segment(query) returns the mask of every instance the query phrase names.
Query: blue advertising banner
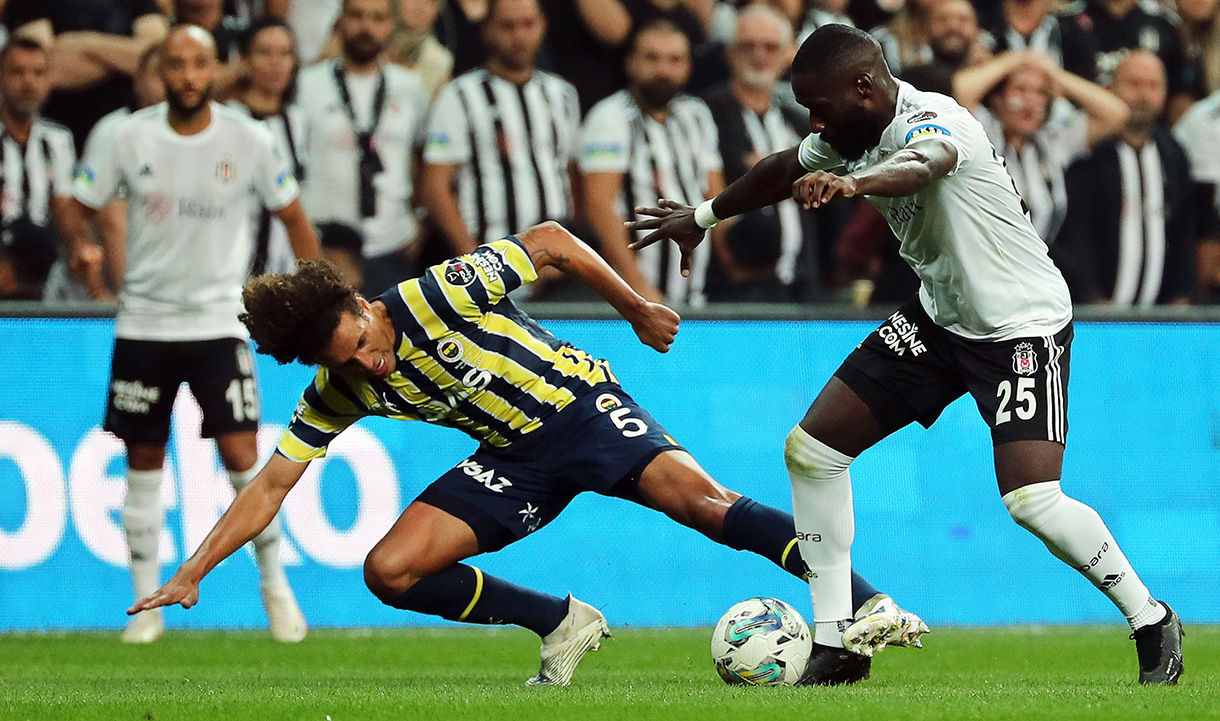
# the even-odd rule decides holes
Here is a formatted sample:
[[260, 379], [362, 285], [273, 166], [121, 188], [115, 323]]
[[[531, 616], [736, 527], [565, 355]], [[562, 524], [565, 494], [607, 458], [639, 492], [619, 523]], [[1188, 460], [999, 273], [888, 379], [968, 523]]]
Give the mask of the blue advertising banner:
[[[0, 320], [0, 630], [120, 628], [131, 594], [120, 515], [125, 483], [122, 444], [101, 430], [113, 333], [111, 320]], [[1217, 489], [1217, 362], [1220, 327], [1197, 324], [1081, 324], [1073, 347], [1065, 491], [1099, 510], [1148, 586], [1190, 622], [1220, 622], [1210, 591], [1220, 586], [1220, 493]], [[932, 429], [905, 428], [853, 464], [857, 527], [853, 558], [857, 570], [934, 624], [1122, 622], [1103, 596], [1009, 519], [996, 492], [988, 431], [968, 397], [955, 403]], [[603, 321], [547, 321], [556, 335], [610, 360], [625, 388], [724, 485], [769, 504], [791, 508], [782, 441], [844, 356], [875, 326], [861, 322], [701, 321], [685, 323], [673, 351], [662, 356], [639, 344], [626, 323]], [[557, 521], [517, 544], [474, 563], [489, 572], [554, 594], [572, 593], [602, 608], [613, 625], [666, 626], [711, 625], [731, 603], [753, 595], [778, 595], [808, 613], [807, 587], [758, 558], [721, 547], [645, 508], [588, 494], [577, 499]], [[362, 559], [416, 493], [475, 449], [475, 443], [457, 431], [372, 418], [347, 431], [289, 495], [284, 511], [288, 573], [307, 617], [314, 626], [392, 626], [430, 624], [435, 620], [382, 606], [362, 585]], [[233, 496], [212, 444], [199, 438], [200, 412], [185, 389], [178, 398], [162, 490], [168, 517], [160, 547], [165, 577], [197, 546]], [[205, 579], [198, 607], [168, 612], [170, 626], [208, 628], [255, 627], [264, 624], [252, 554], [242, 551]], [[264, 455], [272, 449], [312, 372], [258, 357], [264, 422], [259, 440]]]

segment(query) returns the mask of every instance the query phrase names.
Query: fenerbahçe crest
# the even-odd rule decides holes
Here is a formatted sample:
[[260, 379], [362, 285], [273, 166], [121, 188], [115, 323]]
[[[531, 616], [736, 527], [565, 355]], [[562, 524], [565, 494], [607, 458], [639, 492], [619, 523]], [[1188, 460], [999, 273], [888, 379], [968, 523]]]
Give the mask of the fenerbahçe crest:
[[1013, 371], [1019, 375], [1032, 376], [1037, 370], [1037, 361], [1033, 345], [1029, 343], [1020, 343], [1015, 346], [1013, 357]]

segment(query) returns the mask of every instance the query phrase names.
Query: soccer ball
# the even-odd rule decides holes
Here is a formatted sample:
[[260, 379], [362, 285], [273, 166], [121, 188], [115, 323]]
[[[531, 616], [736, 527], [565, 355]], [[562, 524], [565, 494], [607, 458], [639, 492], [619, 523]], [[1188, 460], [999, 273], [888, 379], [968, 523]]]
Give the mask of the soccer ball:
[[711, 641], [711, 652], [716, 669], [723, 680], [730, 685], [794, 685], [803, 675], [812, 652], [812, 635], [806, 622], [793, 607], [776, 598], [754, 597], [732, 606], [716, 625]]

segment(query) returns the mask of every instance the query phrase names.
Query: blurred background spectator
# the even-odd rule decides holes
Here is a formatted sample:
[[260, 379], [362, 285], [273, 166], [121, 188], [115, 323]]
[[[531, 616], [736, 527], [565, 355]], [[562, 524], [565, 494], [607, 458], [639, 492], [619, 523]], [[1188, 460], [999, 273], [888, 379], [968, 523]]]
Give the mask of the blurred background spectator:
[[1097, 81], [1104, 85], [1113, 83], [1117, 66], [1130, 51], [1138, 49], [1156, 54], [1164, 65], [1168, 80], [1168, 99], [1165, 110], [1171, 120], [1178, 118], [1191, 103], [1190, 77], [1181, 39], [1174, 21], [1169, 13], [1155, 2], [1143, 3], [1138, 0], [1086, 0], [1084, 13], [1091, 22], [1098, 43], [1097, 68]]
[[719, 228], [713, 229], [713, 243], [702, 243], [696, 252], [690, 278], [681, 276], [678, 250], [661, 242], [635, 253], [627, 248], [630, 239], [622, 220], [634, 216], [633, 208], [667, 198], [694, 206], [724, 187], [716, 128], [705, 102], [682, 93], [692, 69], [688, 36], [668, 20], [657, 20], [640, 28], [633, 40], [626, 63], [629, 86], [594, 106], [582, 126], [580, 161], [586, 217], [600, 240], [603, 255], [641, 295], [654, 300], [665, 298], [676, 303], [701, 304], [710, 256]]
[[[434, 30], [442, 7], [442, 0], [392, 0], [397, 10], [395, 28], [383, 52], [383, 59], [411, 70], [418, 75], [430, 99], [435, 97], [441, 88], [453, 77], [454, 54], [436, 39]], [[341, 42], [337, 34], [333, 34], [321, 53], [321, 59], [337, 58], [341, 53]]]
[[[276, 138], [281, 155], [288, 160], [294, 177], [302, 184], [307, 176], [303, 148], [305, 140], [304, 121], [302, 111], [293, 104], [297, 67], [295, 39], [286, 21], [274, 16], [265, 16], [254, 21], [242, 35], [239, 51], [240, 71], [247, 80], [239, 96], [228, 103], [232, 107], [266, 123]], [[268, 208], [259, 208], [254, 222], [255, 234], [254, 255], [251, 262], [251, 275], [292, 272], [297, 262], [285, 227]]]
[[[359, 254], [337, 251], [349, 266], [358, 260], [368, 293], [413, 274], [426, 262], [545, 218], [561, 220], [595, 245], [644, 292], [676, 302], [759, 300], [890, 302], [909, 293], [913, 280], [882, 217], [858, 198], [806, 212], [784, 205], [742, 223], [718, 226], [690, 282], [677, 275], [677, 254], [660, 247], [638, 256], [628, 251], [623, 221], [662, 195], [695, 203], [769, 153], [800, 141], [809, 125], [785, 78], [795, 46], [815, 28], [835, 21], [873, 30], [898, 76], [920, 89], [952, 95], [979, 116], [1045, 240], [1061, 248], [1054, 254], [1085, 298], [1106, 300], [1120, 270], [1095, 264], [1118, 231], [1119, 157], [1145, 162], [1154, 151], [1167, 179], [1160, 193], [1144, 190], [1138, 199], [1153, 217], [1163, 205], [1168, 230], [1166, 259], [1178, 252], [1176, 241], [1197, 249], [1198, 287], [1178, 296], [1220, 300], [1220, 170], [1215, 169], [1220, 136], [1220, 60], [1220, 0], [635, 0], [0, 0], [4, 31], [49, 47], [50, 98], [43, 113], [71, 127], [77, 150], [100, 118], [162, 101], [153, 48], [170, 22], [193, 22], [212, 29], [230, 60], [215, 95], [270, 125], [303, 182], [303, 201], [313, 221], [363, 238]], [[1160, 120], [1143, 143], [1115, 96], [1085, 81], [1111, 82], [1117, 65], [1139, 49], [1155, 54], [1166, 68], [1167, 95]], [[1071, 206], [1086, 190], [1068, 179], [1113, 163], [1108, 195], [1083, 202], [1082, 215], [1110, 203], [1109, 225], [1082, 223]], [[295, 260], [272, 219], [261, 218], [252, 270], [288, 270]], [[114, 285], [108, 272], [85, 287], [58, 261], [48, 273], [46, 298], [108, 297]], [[120, 268], [125, 213], [122, 200], [100, 213], [94, 233]], [[1168, 128], [1180, 117], [1173, 133], [1191, 161], [1187, 201], [1177, 196], [1176, 158]], [[4, 178], [20, 178], [10, 166], [19, 154], [10, 136], [4, 140]], [[575, 297], [558, 284], [541, 284], [542, 298]], [[637, 39], [644, 29], [665, 28], [642, 54]], [[1178, 294], [1178, 263], [1170, 263], [1163, 286]], [[3, 208], [6, 225], [16, 227], [11, 197]], [[22, 184], [8, 182], [1, 192], [15, 198]], [[1158, 248], [1158, 232], [1139, 242]], [[32, 213], [33, 225], [56, 230]]]
[[415, 177], [414, 149], [428, 104], [427, 96], [416, 74], [381, 58], [394, 28], [392, 0], [345, 0], [336, 28], [341, 42], [341, 57], [309, 67], [299, 74], [298, 102], [305, 120], [305, 152], [309, 162], [301, 197], [307, 214], [315, 221], [336, 221], [360, 228], [364, 238], [363, 291], [370, 297], [415, 274], [418, 224], [412, 207]]
[[135, 102], [131, 81], [144, 49], [164, 38], [168, 23], [156, 0], [7, 0], [3, 8], [3, 22], [10, 35], [22, 35], [34, 38], [50, 50], [50, 70], [53, 92], [44, 109], [45, 116], [68, 127], [78, 148], [83, 148], [88, 132], [103, 115]]
[[1194, 191], [1196, 224], [1195, 232], [1199, 240], [1198, 264], [1200, 301], [1210, 303], [1220, 302], [1220, 90], [1192, 107], [1174, 128], [1176, 138], [1184, 149], [1190, 162]]
[[1026, 50], [1050, 56], [1058, 66], [1089, 80], [1096, 80], [1096, 57], [1099, 51], [1090, 18], [1077, 12], [1052, 12], [1052, 0], [1003, 0], [995, 9], [980, 18], [983, 42], [993, 54]]
[[1199, 100], [1220, 89], [1220, 0], [1179, 0], [1176, 4], [1187, 67], [1187, 84], [1192, 100]]
[[430, 113], [420, 186], [421, 201], [446, 244], [444, 257], [470, 252], [474, 247], [545, 220], [570, 221], [574, 216], [572, 175], [580, 118], [576, 88], [558, 76], [536, 70], [535, 61], [547, 26], [537, 0], [496, 0], [483, 28], [489, 56], [485, 66], [462, 75], [445, 87]]
[[[1128, 108], [1122, 100], [1104, 88], [1060, 68], [1051, 56], [1029, 51], [1009, 51], [986, 63], [959, 73], [954, 80], [957, 99], [980, 119], [994, 147], [1003, 159], [1039, 235], [1049, 244], [1053, 244], [1067, 214], [1068, 204], [1065, 175], [1068, 166], [1098, 143], [1119, 133], [1127, 122]], [[1056, 95], [1061, 95], [1069, 101], [1054, 112]]]
[[[10, 40], [0, 52], [0, 181], [0, 244], [10, 249], [9, 259], [18, 287], [14, 292], [39, 299], [57, 253], [56, 233], [52, 225], [63, 220], [63, 208], [71, 199], [71, 186], [76, 155], [71, 134], [65, 127], [41, 117], [40, 112], [50, 92], [49, 58], [47, 50], [33, 38], [17, 37]], [[100, 275], [87, 278], [92, 295], [104, 296], [104, 287]]]
[[[808, 120], [793, 112], [786, 112], [776, 97], [777, 86], [791, 62], [795, 49], [792, 26], [787, 18], [769, 5], [752, 5], [737, 15], [735, 36], [728, 49], [731, 81], [703, 95], [718, 131], [720, 155], [723, 159], [725, 182], [734, 182], [763, 157], [794, 147], [807, 130]], [[808, 231], [795, 201], [788, 201], [726, 222], [725, 233], [715, 237], [723, 241], [716, 246], [706, 290], [709, 301], [738, 301], [746, 297], [777, 301], [796, 299], [791, 286], [796, 281], [798, 260]], [[770, 258], [770, 270], [761, 265]], [[750, 248], [751, 242], [759, 245], [755, 251]]]
[[1150, 51], [1135, 51], [1126, 56], [1115, 69], [1112, 89], [1130, 108], [1130, 115], [1120, 137], [1097, 145], [1090, 157], [1075, 164], [1068, 172], [1068, 215], [1059, 241], [1051, 249], [1067, 280], [1075, 303], [1107, 303], [1118, 307], [1185, 304], [1195, 295], [1195, 270], [1194, 199], [1187, 156], [1160, 119], [1165, 108], [1168, 82], [1164, 64]]

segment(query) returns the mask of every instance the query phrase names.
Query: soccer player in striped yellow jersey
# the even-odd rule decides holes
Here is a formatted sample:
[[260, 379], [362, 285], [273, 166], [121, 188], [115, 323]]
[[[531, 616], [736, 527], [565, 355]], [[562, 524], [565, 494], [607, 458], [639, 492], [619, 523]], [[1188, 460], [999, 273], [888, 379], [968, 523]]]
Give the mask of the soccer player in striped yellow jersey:
[[[728, 490], [715, 482], [669, 434], [620, 387], [608, 363], [557, 339], [513, 305], [507, 294], [537, 278], [538, 268], [553, 266], [597, 291], [630, 323], [643, 344], [666, 353], [678, 330], [679, 317], [671, 308], [644, 300], [591, 249], [557, 223], [545, 223], [436, 266], [370, 301], [360, 296], [324, 261], [303, 262], [295, 275], [261, 276], [245, 286], [243, 319], [260, 351], [284, 363], [296, 360], [319, 367], [275, 453], [248, 488], [241, 493], [195, 553], [163, 588], [132, 606], [128, 613], [173, 604], [194, 605], [202, 577], [266, 526], [307, 467], [346, 426], [369, 414], [457, 427], [480, 442], [479, 449], [423, 491], [367, 557], [364, 569], [368, 589], [389, 606], [471, 623], [520, 625], [542, 636], [541, 669], [531, 684], [566, 685], [581, 657], [609, 633], [604, 616], [593, 607], [572, 597], [558, 598], [509, 583], [461, 562], [469, 557], [497, 550], [548, 524], [582, 491], [616, 496], [651, 507], [721, 543], [764, 556], [801, 579], [806, 574], [791, 516]], [[862, 616], [844, 632], [864, 646], [914, 645], [927, 626], [855, 575], [855, 600]]]

